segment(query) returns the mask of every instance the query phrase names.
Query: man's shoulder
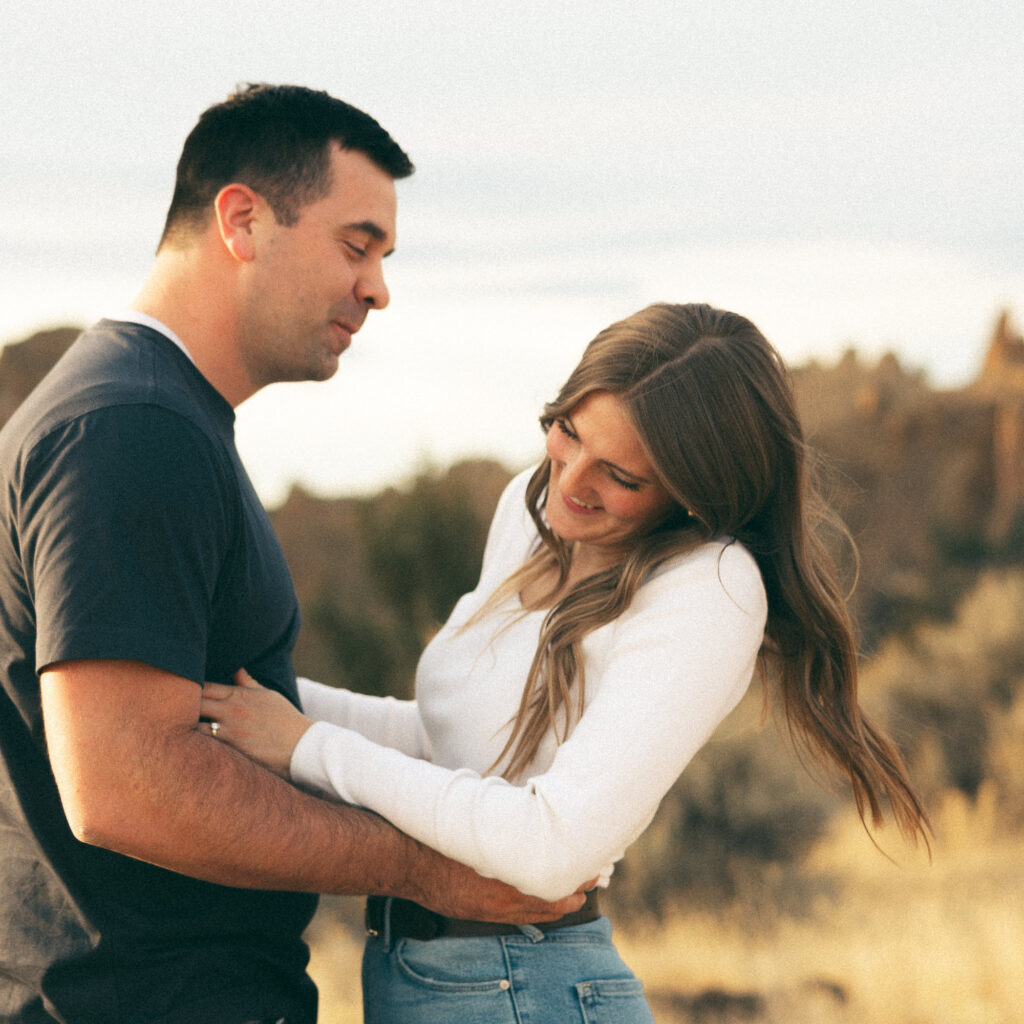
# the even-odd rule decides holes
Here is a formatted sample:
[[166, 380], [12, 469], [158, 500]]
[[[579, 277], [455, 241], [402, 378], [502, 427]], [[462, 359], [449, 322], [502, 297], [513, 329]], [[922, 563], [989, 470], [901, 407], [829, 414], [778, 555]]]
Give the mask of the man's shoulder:
[[208, 435], [230, 434], [234, 414], [172, 341], [150, 327], [126, 322], [102, 320], [81, 335], [11, 418], [3, 432], [5, 447], [29, 448], [73, 422], [96, 412], [113, 416], [145, 408], [173, 413]]

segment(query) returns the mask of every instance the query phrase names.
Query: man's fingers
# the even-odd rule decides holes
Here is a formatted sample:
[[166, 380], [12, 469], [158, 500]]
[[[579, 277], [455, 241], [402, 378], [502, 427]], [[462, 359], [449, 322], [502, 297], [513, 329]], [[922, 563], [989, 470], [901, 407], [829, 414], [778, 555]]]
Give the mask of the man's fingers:
[[532, 916], [531, 921], [551, 921], [578, 910], [583, 906], [586, 898], [583, 894], [574, 894], [554, 903], [545, 904]]

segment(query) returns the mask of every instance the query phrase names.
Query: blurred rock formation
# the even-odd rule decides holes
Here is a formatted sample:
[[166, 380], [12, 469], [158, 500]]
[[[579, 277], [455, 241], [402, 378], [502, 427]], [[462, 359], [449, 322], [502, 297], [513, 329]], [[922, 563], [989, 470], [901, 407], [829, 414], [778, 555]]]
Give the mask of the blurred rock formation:
[[[869, 365], [851, 349], [833, 366], [811, 363], [793, 371], [797, 399], [810, 441], [822, 452], [833, 498], [858, 545], [861, 568], [854, 602], [868, 648], [881, 633], [924, 616], [947, 614], [983, 562], [1020, 560], [1024, 554], [1024, 342], [1008, 311], [999, 313], [976, 381], [953, 392], [932, 389], [922, 371], [905, 369], [892, 353]], [[386, 491], [372, 499], [316, 499], [298, 486], [272, 515], [292, 567], [307, 626], [297, 656], [305, 671], [322, 675], [341, 658], [348, 660], [347, 681], [373, 689], [406, 688], [412, 659], [460, 591], [473, 585], [491, 509], [511, 471], [490, 461], [473, 461]], [[62, 327], [7, 346], [0, 353], [0, 425], [72, 341], [77, 331]]]

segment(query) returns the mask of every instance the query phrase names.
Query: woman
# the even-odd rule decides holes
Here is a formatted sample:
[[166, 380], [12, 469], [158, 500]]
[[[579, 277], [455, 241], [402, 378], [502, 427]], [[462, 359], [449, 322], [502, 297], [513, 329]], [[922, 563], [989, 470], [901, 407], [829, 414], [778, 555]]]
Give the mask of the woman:
[[[614, 863], [649, 824], [659, 802], [693, 755], [741, 698], [755, 672], [777, 693], [791, 730], [815, 757], [848, 777], [860, 815], [879, 825], [885, 799], [906, 836], [927, 835], [927, 819], [893, 745], [859, 713], [855, 645], [833, 564], [817, 533], [825, 514], [807, 478], [805, 447], [785, 369], [775, 351], [748, 319], [706, 306], [657, 304], [599, 333], [542, 419], [548, 455], [538, 468], [512, 480], [495, 512], [478, 589], [462, 598], [419, 662], [416, 703], [365, 697], [303, 681], [300, 690], [308, 718], [246, 678], [240, 688], [209, 686], [201, 713], [219, 723], [216, 735], [296, 781], [376, 811], [419, 840], [526, 892], [557, 899], [595, 876], [606, 886]], [[554, 926], [516, 928], [448, 921], [405, 902], [371, 898], [363, 983], [367, 1022], [510, 1022], [524, 1012], [535, 1022], [651, 1022], [639, 984], [618, 957], [594, 901]]]

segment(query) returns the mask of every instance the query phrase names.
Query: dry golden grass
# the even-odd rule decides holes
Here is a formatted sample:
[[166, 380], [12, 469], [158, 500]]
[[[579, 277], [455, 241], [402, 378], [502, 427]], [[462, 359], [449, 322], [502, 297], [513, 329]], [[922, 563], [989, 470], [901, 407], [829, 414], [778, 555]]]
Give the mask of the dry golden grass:
[[[984, 793], [976, 805], [951, 795], [937, 814], [937, 840], [932, 864], [923, 854], [901, 853], [898, 865], [876, 852], [855, 818], [846, 818], [804, 864], [803, 873], [841, 878], [841, 898], [819, 904], [806, 918], [751, 919], [741, 906], [724, 915], [682, 914], [667, 924], [663, 933], [649, 936], [623, 931], [618, 943], [653, 995], [676, 993], [694, 997], [709, 990], [759, 996], [761, 1011], [757, 1016], [713, 1017], [717, 1021], [748, 1020], [797, 1024], [1008, 1024], [1020, 1021], [1024, 997], [1024, 862], [1021, 839], [998, 835], [991, 793]], [[662, 1024], [687, 1024], [697, 1018], [686, 1012], [673, 1013], [667, 999]]]
[[[984, 789], [975, 803], [951, 793], [937, 811], [934, 858], [901, 848], [894, 836], [883, 834], [897, 863], [877, 852], [854, 816], [840, 818], [828, 839], [820, 844], [798, 870], [804, 882], [819, 879], [836, 883], [803, 917], [784, 917], [764, 911], [772, 896], [716, 914], [682, 911], [658, 930], [618, 928], [619, 946], [650, 992], [660, 1024], [740, 1024], [1015, 1024], [1021, 1020], [1024, 991], [1024, 842], [1002, 830], [993, 789]], [[358, 976], [361, 938], [324, 914], [314, 927], [312, 972], [322, 992], [321, 1024], [356, 1024], [360, 1021]]]
[[325, 903], [311, 925], [307, 938], [310, 942], [311, 954], [309, 972], [316, 982], [320, 992], [319, 1024], [359, 1024], [362, 1020], [360, 969], [363, 936], [335, 917], [330, 904]]

